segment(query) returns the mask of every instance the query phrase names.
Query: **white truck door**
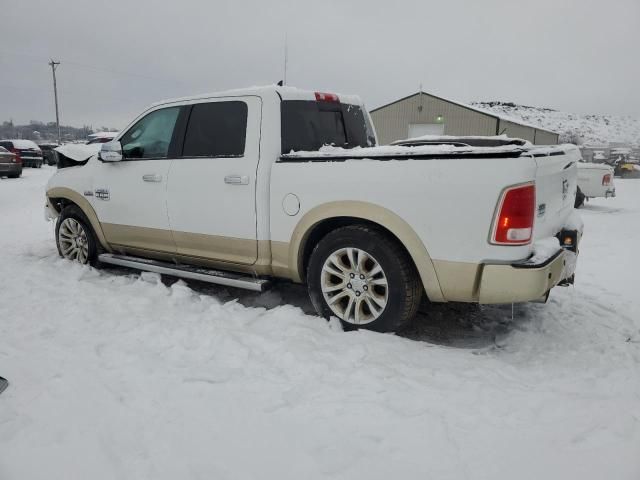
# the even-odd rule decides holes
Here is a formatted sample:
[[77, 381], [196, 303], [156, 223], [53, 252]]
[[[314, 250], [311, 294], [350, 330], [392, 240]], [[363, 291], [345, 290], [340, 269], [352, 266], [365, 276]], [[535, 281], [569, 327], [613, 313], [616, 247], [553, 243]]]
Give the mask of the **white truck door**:
[[187, 122], [181, 157], [171, 161], [167, 191], [169, 219], [178, 254], [237, 264], [253, 264], [257, 260], [256, 205], [256, 173], [259, 159], [261, 115], [262, 102], [258, 96], [216, 98], [193, 105]]
[[93, 204], [107, 240], [111, 245], [140, 249], [175, 253], [175, 245], [171, 235], [167, 213], [166, 200], [166, 189], [170, 162], [170, 147], [180, 107], [170, 107], [153, 110], [135, 123], [120, 139], [124, 158], [118, 162], [100, 162], [94, 181]]

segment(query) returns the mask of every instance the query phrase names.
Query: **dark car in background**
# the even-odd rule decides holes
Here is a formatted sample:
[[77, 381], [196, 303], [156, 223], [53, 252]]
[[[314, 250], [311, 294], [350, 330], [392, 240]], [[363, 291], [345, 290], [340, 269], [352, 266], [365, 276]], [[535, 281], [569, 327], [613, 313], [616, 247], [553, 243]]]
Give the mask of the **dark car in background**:
[[40, 168], [43, 163], [43, 155], [41, 150], [36, 143], [30, 140], [18, 139], [9, 139], [7, 140], [0, 140], [0, 145], [12, 153], [15, 154], [20, 161], [23, 167], [29, 167]]
[[0, 146], [0, 176], [6, 176], [10, 178], [17, 178], [21, 176], [22, 170], [22, 163], [15, 154], [9, 151], [5, 147]]
[[55, 143], [40, 143], [38, 145], [42, 152], [43, 156], [44, 163], [48, 165], [56, 165], [57, 161], [56, 162], [56, 157], [54, 149], [59, 145]]

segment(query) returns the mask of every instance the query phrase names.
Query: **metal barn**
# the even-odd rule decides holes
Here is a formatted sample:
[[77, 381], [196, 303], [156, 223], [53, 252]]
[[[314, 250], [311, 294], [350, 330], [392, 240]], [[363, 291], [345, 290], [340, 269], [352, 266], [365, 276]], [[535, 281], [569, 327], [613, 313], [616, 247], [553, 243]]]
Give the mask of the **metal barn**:
[[488, 136], [505, 134], [510, 137], [522, 138], [535, 144], [550, 145], [558, 143], [559, 134], [554, 132], [501, 117], [491, 112], [423, 92], [418, 92], [411, 95], [374, 109], [370, 113], [377, 132], [380, 144], [387, 144], [397, 140], [426, 135], [461, 135], [470, 136], [475, 135]]

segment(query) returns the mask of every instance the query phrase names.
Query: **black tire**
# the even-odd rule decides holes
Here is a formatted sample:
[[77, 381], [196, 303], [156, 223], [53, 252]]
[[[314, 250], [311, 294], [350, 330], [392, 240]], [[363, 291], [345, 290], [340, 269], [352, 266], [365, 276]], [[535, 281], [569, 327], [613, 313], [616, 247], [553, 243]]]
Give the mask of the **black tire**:
[[88, 264], [94, 266], [98, 266], [98, 262], [97, 258], [99, 249], [95, 234], [88, 219], [79, 207], [73, 204], [67, 206], [63, 209], [58, 217], [56, 224], [55, 233], [56, 244], [59, 254], [62, 258], [66, 258], [62, 251], [60, 243], [60, 235], [59, 233], [61, 225], [66, 219], [70, 218], [76, 220], [84, 230], [86, 235], [88, 251], [87, 260], [79, 263]]
[[579, 187], [577, 187], [576, 195], [575, 199], [574, 208], [579, 209], [577, 208], [581, 208], [584, 204], [585, 200], [585, 196]]
[[9, 178], [15, 179], [20, 177], [22, 175], [20, 174], [9, 174], [8, 177]]
[[315, 247], [311, 255], [307, 270], [307, 283], [311, 301], [319, 315], [327, 319], [338, 316], [329, 306], [322, 292], [322, 270], [326, 260], [335, 252], [343, 248], [357, 248], [372, 256], [382, 268], [388, 283], [388, 297], [386, 305], [378, 317], [369, 323], [359, 325], [339, 319], [346, 330], [361, 328], [382, 332], [393, 332], [402, 328], [414, 318], [420, 305], [423, 287], [413, 263], [401, 244], [380, 229], [364, 225], [354, 225], [339, 228], [326, 235]]

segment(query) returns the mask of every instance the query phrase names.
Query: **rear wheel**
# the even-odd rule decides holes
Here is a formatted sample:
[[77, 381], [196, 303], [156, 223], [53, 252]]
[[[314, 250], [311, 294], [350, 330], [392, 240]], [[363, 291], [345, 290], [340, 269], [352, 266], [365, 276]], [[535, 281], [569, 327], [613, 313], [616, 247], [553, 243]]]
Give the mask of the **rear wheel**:
[[69, 260], [75, 261], [82, 264], [95, 263], [97, 258], [97, 245], [93, 231], [88, 220], [80, 208], [74, 205], [71, 205], [64, 208], [58, 218], [56, 226], [56, 243], [60, 256]]
[[413, 263], [401, 245], [378, 229], [362, 225], [338, 228], [323, 238], [315, 248], [311, 256], [307, 273], [307, 279], [310, 297], [317, 312], [325, 318], [338, 317], [346, 329], [363, 328], [383, 332], [396, 331], [409, 322], [415, 315], [420, 303], [422, 287]]

